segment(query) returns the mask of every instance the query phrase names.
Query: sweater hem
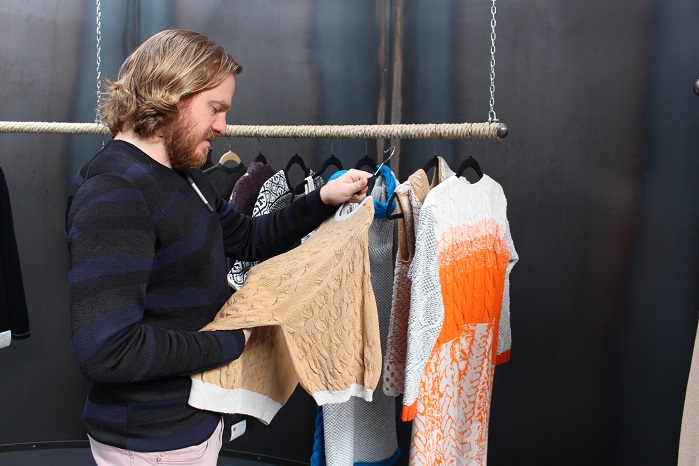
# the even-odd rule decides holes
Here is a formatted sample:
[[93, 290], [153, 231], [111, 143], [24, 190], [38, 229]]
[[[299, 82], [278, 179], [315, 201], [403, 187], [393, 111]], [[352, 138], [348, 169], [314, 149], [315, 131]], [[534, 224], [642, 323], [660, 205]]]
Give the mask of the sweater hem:
[[223, 413], [248, 415], [256, 418], [268, 425], [283, 405], [266, 396], [244, 389], [225, 389], [217, 385], [205, 382], [198, 379], [193, 379], [189, 399], [189, 405], [198, 409]]
[[505, 363], [510, 361], [510, 355], [511, 353], [509, 349], [501, 354], [496, 355], [495, 361], [495, 365], [497, 365]]
[[408, 406], [404, 405], [402, 409], [401, 416], [402, 421], [408, 422], [413, 420], [415, 418], [417, 410], [417, 402], [415, 402]]
[[385, 460], [372, 462], [364, 461], [358, 461], [354, 462], [354, 466], [391, 466], [397, 462], [400, 458], [401, 452], [400, 448], [397, 448], [393, 455]]
[[369, 402], [371, 402], [373, 398], [373, 390], [358, 384], [352, 384], [349, 388], [339, 391], [319, 391], [312, 394], [312, 396], [319, 407], [325, 404], [345, 403], [353, 396], [361, 398]]

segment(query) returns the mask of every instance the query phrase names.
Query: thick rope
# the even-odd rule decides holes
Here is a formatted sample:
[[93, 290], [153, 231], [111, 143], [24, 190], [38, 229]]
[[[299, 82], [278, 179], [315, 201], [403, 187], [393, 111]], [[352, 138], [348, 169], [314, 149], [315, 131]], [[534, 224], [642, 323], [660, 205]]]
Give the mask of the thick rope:
[[[298, 126], [288, 125], [227, 125], [226, 136], [249, 138], [317, 138], [340, 139], [388, 139], [392, 138], [403, 139], [499, 139], [507, 135], [507, 128], [504, 124], [496, 122], [488, 123], [397, 124], [377, 125], [302, 125]], [[38, 133], [110, 135], [110, 130], [106, 126], [95, 123], [64, 123], [0, 121], [0, 133]]]

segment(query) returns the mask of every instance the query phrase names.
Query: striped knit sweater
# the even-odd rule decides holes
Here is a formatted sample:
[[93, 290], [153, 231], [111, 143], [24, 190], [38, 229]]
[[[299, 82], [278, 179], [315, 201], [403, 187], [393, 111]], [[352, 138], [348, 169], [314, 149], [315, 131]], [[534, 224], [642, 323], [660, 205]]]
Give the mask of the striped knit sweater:
[[81, 169], [69, 192], [65, 233], [71, 258], [69, 275], [73, 350], [79, 368], [92, 383], [82, 418], [89, 435], [103, 443], [140, 452], [177, 449], [201, 443], [213, 433], [221, 415], [198, 410], [187, 405], [191, 382], [188, 375], [225, 364], [239, 357], [245, 345], [242, 330], [198, 332], [211, 321], [230, 295], [225, 278], [225, 255], [249, 259], [264, 259], [279, 253], [323, 222], [336, 209], [323, 205], [318, 193], [312, 193], [287, 208], [255, 219], [236, 213], [224, 200], [218, 199], [206, 176], [198, 169], [190, 174], [215, 210], [210, 213], [182, 174], [160, 164], [134, 146], [123, 141], [112, 141]]

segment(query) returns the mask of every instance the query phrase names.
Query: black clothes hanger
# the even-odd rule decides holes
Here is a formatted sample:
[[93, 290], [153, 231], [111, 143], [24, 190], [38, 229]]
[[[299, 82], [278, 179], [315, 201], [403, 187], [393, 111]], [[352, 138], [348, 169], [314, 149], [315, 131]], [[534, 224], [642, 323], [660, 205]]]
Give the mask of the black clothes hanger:
[[261, 143], [260, 138], [257, 138], [258, 142], [259, 149], [259, 153], [253, 161], [261, 163], [266, 164], [268, 163], [265, 156], [263, 155], [261, 147]]
[[473, 168], [478, 176], [480, 180], [483, 176], [483, 173], [478, 162], [470, 154], [467, 159], [463, 161], [458, 170], [456, 174], [457, 178], [461, 176], [467, 168]]
[[429, 169], [437, 167], [439, 160], [437, 155], [435, 155], [429, 159], [423, 167], [423, 170], [427, 173]]
[[479, 164], [472, 156], [471, 146], [472, 142], [469, 137], [469, 157], [463, 161], [456, 173], [456, 176], [459, 177], [463, 175], [464, 171], [468, 168], [473, 168], [477, 175], [479, 179], [483, 177], [483, 172]]
[[[289, 174], [290, 170], [294, 165], [298, 165], [302, 170], [304, 179], [310, 176], [311, 171], [306, 165], [302, 157], [298, 155], [298, 145], [296, 140], [296, 152], [289, 160], [284, 170], [284, 171], [288, 186], [291, 187], [292, 183]], [[304, 186], [303, 180], [300, 184], [295, 186], [292, 190], [292, 194], [297, 190], [295, 189], [300, 189], [299, 186]]]
[[[404, 214], [401, 212], [395, 214], [391, 213], [394, 209], [391, 208], [392, 202], [396, 201], [397, 193], [396, 194], [395, 190], [389, 198], [387, 203], [386, 218], [389, 219], [396, 219], [403, 218]], [[397, 207], [397, 202], [396, 204], [396, 209]]]
[[321, 167], [317, 173], [317, 175], [322, 175], [326, 169], [332, 166], [336, 167], [337, 171], [344, 170], [341, 162], [334, 154], [332, 147], [332, 142], [331, 144], [331, 155], [323, 163]]
[[289, 171], [294, 165], [298, 165], [302, 169], [304, 173], [304, 177], [309, 176], [310, 170], [305, 164], [304, 160], [296, 152], [289, 160], [284, 170], [287, 176]]
[[365, 170], [373, 173], [376, 171], [377, 163], [374, 159], [368, 156], [368, 145], [365, 140], [365, 155], [356, 162], [354, 169], [360, 169], [366, 166], [370, 168], [370, 170]]

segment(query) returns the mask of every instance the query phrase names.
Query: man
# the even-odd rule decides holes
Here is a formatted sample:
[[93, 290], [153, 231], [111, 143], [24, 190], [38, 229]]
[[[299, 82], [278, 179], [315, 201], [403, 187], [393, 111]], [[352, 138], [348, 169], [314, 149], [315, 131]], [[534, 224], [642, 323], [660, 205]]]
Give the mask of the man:
[[353, 170], [293, 203], [290, 207], [254, 219], [234, 212], [216, 193], [198, 168], [205, 162], [211, 139], [225, 132], [225, 117], [235, 90], [235, 77], [243, 69], [220, 46], [201, 34], [182, 30], [166, 30], [150, 38], [128, 57], [120, 69], [118, 80], [107, 84], [100, 112], [115, 137], [82, 168], [71, 188], [67, 205], [66, 234], [70, 255], [70, 286], [73, 353], [82, 372], [92, 383], [82, 416], [97, 464], [148, 464], [187, 460], [189, 464], [215, 464], [221, 445], [221, 415], [188, 407], [190, 374], [226, 364], [240, 356], [251, 330], [199, 332], [209, 323], [230, 295], [225, 276], [225, 256], [250, 260], [264, 259], [283, 252], [329, 217], [342, 202], [360, 202], [366, 195], [369, 173]]

